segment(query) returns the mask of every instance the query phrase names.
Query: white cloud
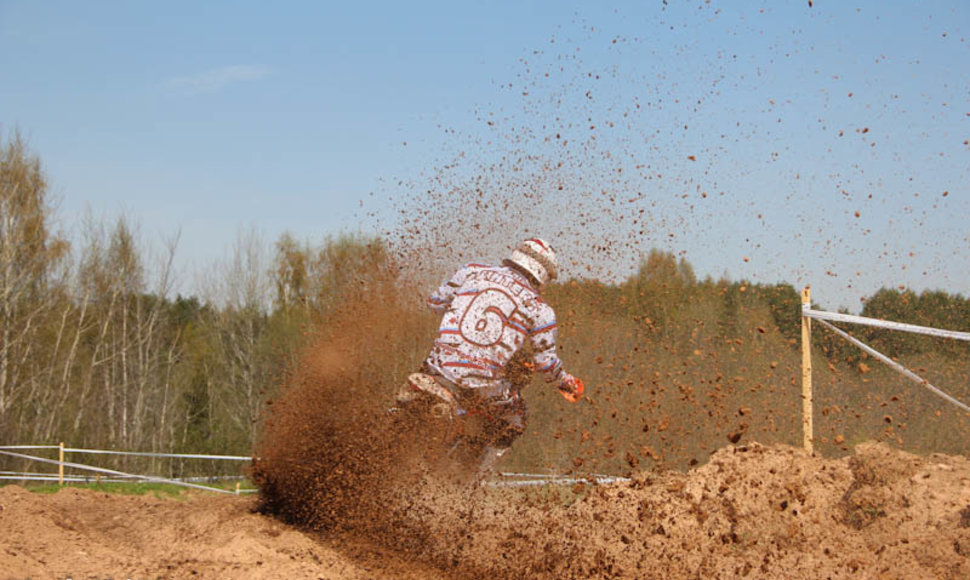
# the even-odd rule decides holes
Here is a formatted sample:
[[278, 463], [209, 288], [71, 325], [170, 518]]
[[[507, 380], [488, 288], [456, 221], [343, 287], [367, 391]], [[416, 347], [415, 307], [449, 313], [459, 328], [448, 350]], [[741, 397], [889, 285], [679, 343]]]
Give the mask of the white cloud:
[[195, 75], [168, 79], [165, 83], [165, 87], [170, 91], [187, 94], [213, 93], [220, 90], [231, 84], [242, 82], [256, 81], [268, 75], [270, 71], [269, 67], [249, 65], [234, 65], [209, 70]]

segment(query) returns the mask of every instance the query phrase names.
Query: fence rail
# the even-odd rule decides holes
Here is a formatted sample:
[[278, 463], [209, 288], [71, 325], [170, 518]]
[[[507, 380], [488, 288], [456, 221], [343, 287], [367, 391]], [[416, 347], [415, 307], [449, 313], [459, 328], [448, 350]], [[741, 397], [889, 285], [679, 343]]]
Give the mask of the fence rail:
[[593, 474], [585, 476], [547, 475], [523, 473], [499, 473], [497, 479], [482, 482], [482, 485], [492, 487], [527, 487], [551, 485], [568, 485], [583, 484], [600, 485], [630, 482], [629, 478], [624, 477]]
[[[62, 445], [10, 445], [0, 446], [0, 455], [57, 466], [58, 472], [14, 471], [0, 471], [0, 481], [36, 481], [64, 483], [113, 483], [148, 482], [164, 483], [220, 493], [252, 493], [258, 490], [240, 488], [238, 482], [244, 479], [242, 475], [226, 475], [202, 477], [168, 478], [130, 473], [66, 461], [65, 456], [70, 453], [79, 454], [133, 456], [236, 461], [251, 461], [251, 457], [245, 456], [135, 452], [85, 449], [69, 447]], [[526, 487], [552, 485], [568, 485], [583, 484], [598, 485], [627, 482], [629, 478], [600, 474], [574, 475], [519, 473], [497, 473], [496, 478], [481, 483], [485, 487]], [[58, 450], [60, 457], [56, 460], [18, 452], [35, 450]], [[200, 484], [221, 480], [238, 481], [234, 491]], [[70, 473], [65, 473], [65, 467], [91, 472], [97, 475]]]
[[840, 313], [835, 313], [811, 309], [810, 287], [805, 287], [802, 292], [802, 309], [801, 314], [803, 425], [803, 446], [809, 453], [813, 452], [814, 441], [812, 408], [813, 404], [811, 346], [811, 322], [815, 320], [839, 336], [890, 367], [897, 372], [955, 406], [970, 413], [970, 406], [945, 392], [896, 361], [835, 326], [830, 322], [842, 322], [958, 340], [970, 341], [970, 332], [954, 331]]
[[808, 304], [803, 303], [801, 316], [825, 321], [842, 322], [920, 334], [943, 338], [948, 338], [966, 341], [970, 341], [970, 332], [966, 332], [947, 330], [910, 324], [871, 318], [854, 315], [816, 310], [812, 309]]
[[[252, 457], [242, 456], [195, 454], [159, 453], [98, 450], [68, 447], [62, 443], [58, 445], [14, 445], [0, 446], [0, 455], [57, 466], [57, 473], [19, 472], [0, 472], [0, 480], [37, 481], [57, 481], [61, 486], [66, 482], [128, 482], [137, 481], [169, 484], [219, 493], [249, 493], [255, 490], [241, 488], [239, 483], [244, 477], [236, 475], [224, 475], [208, 477], [169, 478], [131, 473], [73, 462], [66, 461], [66, 454], [112, 455], [138, 457], [240, 461], [251, 461]], [[237, 483], [234, 491], [198, 483], [204, 481], [211, 482], [235, 478]], [[59, 456], [57, 460], [19, 452], [36, 450], [58, 450]], [[95, 473], [96, 475], [65, 473], [65, 468]]]

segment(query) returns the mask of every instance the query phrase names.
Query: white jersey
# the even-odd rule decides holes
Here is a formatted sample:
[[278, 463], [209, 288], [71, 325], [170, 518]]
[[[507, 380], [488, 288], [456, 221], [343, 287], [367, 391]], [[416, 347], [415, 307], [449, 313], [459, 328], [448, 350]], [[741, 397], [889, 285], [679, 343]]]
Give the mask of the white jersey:
[[437, 338], [427, 361], [428, 366], [449, 381], [468, 388], [482, 389], [487, 396], [505, 398], [509, 396], [510, 383], [505, 377], [505, 366], [528, 339], [533, 347], [535, 370], [543, 372], [548, 383], [560, 380], [563, 373], [562, 364], [556, 353], [557, 325], [554, 310], [544, 302], [525, 276], [509, 267], [469, 264], [462, 267], [428, 299], [429, 308], [443, 314]]

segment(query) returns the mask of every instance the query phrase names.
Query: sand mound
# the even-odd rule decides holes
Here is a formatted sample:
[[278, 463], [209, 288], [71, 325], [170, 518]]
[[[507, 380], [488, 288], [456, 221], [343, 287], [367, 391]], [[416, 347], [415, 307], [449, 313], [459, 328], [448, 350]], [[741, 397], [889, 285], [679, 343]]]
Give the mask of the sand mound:
[[876, 443], [859, 446], [854, 455], [840, 460], [820, 459], [788, 447], [765, 447], [754, 444], [718, 450], [707, 464], [687, 474], [639, 475], [630, 483], [579, 490], [583, 495], [567, 506], [546, 499], [543, 507], [505, 498], [501, 508], [482, 512], [461, 533], [470, 540], [460, 547], [451, 544], [455, 560], [500, 577], [514, 578], [526, 569], [529, 577], [554, 578], [846, 578], [862, 572], [866, 578], [970, 578], [970, 463], [963, 457], [932, 456], [922, 459]]

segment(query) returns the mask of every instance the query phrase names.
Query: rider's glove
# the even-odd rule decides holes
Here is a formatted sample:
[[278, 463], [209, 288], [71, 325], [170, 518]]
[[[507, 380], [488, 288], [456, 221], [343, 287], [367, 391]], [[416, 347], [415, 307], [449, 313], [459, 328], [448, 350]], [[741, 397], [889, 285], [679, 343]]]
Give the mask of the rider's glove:
[[562, 375], [558, 389], [564, 398], [571, 403], [577, 402], [583, 395], [585, 388], [583, 382], [579, 379], [565, 372]]

